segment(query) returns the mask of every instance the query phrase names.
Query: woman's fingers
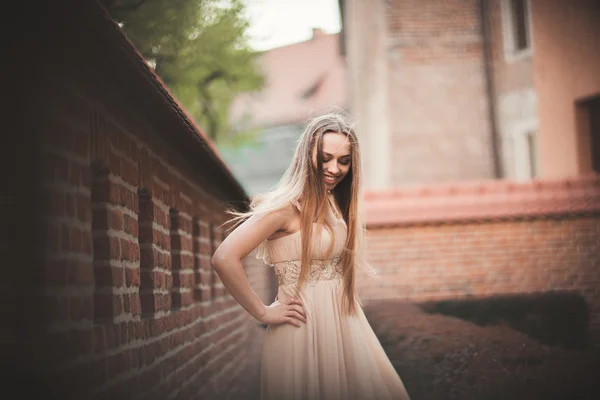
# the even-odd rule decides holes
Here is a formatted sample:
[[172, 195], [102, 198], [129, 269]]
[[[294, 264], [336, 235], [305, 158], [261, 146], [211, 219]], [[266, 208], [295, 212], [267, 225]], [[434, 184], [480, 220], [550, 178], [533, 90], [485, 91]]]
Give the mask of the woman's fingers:
[[300, 313], [297, 311], [293, 310], [286, 312], [286, 316], [295, 318], [305, 323], [307, 322], [305, 317]]
[[305, 309], [304, 310], [302, 301], [298, 298], [294, 297], [279, 300], [281, 304], [285, 305], [283, 312], [282, 318], [282, 322], [291, 324], [297, 327], [301, 327], [301, 323], [305, 323], [307, 322]]
[[295, 297], [290, 297], [284, 301], [284, 304], [289, 305], [293, 304], [297, 304], [301, 306], [303, 306], [303, 304], [301, 300], [299, 298]]
[[289, 317], [286, 317], [285, 320], [285, 322], [289, 323], [297, 327], [300, 327], [301, 325], [298, 321], [293, 318]]
[[306, 317], [306, 315], [305, 311], [301, 306], [297, 305], [290, 305], [288, 309], [289, 310], [293, 310], [297, 312], [303, 316], [304, 317]]
[[293, 301], [293, 303], [300, 305], [301, 307], [305, 307], [304, 306], [300, 298], [294, 298]]

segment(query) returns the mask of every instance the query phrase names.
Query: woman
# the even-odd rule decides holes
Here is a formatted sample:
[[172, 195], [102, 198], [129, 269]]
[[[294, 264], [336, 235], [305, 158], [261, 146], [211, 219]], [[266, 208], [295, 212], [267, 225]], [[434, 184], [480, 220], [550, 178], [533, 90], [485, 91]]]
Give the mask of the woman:
[[[408, 394], [365, 317], [356, 293], [357, 270], [369, 271], [363, 252], [363, 232], [359, 220], [360, 154], [356, 135], [349, 123], [340, 115], [328, 114], [316, 118], [309, 123], [299, 140], [292, 162], [276, 189], [253, 200], [248, 213], [237, 213], [233, 221], [239, 224], [220, 245], [213, 256], [212, 265], [231, 294], [255, 319], [268, 326], [263, 350], [261, 384], [261, 398], [265, 400], [317, 399], [409, 399]], [[249, 285], [242, 267], [242, 260], [258, 247], [258, 257], [274, 268], [279, 284], [276, 301], [267, 307]]]

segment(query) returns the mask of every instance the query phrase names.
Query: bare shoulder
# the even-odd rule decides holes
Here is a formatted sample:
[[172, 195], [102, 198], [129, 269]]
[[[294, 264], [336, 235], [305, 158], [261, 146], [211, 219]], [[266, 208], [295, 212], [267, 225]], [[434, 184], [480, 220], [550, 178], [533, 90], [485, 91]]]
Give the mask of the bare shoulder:
[[300, 225], [300, 218], [298, 209], [293, 203], [288, 203], [283, 207], [274, 212], [273, 218], [277, 219], [278, 221], [279, 228], [268, 237], [269, 240], [277, 239], [278, 238], [293, 233], [299, 229]]
[[297, 203], [288, 202], [285, 206], [278, 210], [279, 215], [287, 220], [288, 220], [296, 217], [298, 213], [298, 209], [296, 205], [295, 204]]
[[230, 233], [220, 245], [215, 254], [218, 255], [217, 259], [230, 258], [242, 259], [245, 257], [262, 242], [278, 232], [286, 231], [292, 215], [294, 211], [292, 205], [286, 206], [278, 209], [263, 213], [255, 214], [243, 222]]

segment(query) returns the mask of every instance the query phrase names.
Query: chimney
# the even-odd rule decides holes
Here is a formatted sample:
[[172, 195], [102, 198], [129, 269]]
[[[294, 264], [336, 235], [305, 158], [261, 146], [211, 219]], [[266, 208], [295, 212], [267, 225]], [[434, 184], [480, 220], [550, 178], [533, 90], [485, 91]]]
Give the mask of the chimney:
[[312, 40], [322, 37], [326, 35], [324, 31], [320, 28], [313, 27], [312, 30]]

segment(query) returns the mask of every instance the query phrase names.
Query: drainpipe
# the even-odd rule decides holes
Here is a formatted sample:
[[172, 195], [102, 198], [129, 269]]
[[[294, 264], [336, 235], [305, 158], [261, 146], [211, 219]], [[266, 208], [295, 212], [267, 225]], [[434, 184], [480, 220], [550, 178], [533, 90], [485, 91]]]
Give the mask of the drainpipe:
[[501, 150], [499, 134], [497, 129], [496, 108], [496, 98], [493, 81], [492, 60], [491, 37], [490, 14], [488, 0], [479, 0], [479, 8], [484, 51], [484, 70], [486, 85], [486, 93], [488, 100], [488, 110], [490, 125], [490, 131], [491, 149], [493, 162], [494, 176], [497, 179], [501, 179], [504, 175], [501, 159]]

